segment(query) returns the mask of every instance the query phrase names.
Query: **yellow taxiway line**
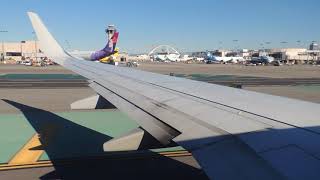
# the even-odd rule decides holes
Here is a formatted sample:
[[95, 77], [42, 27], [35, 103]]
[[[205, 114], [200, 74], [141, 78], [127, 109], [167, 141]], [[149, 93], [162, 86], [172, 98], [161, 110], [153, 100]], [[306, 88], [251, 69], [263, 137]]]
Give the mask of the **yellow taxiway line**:
[[[16, 164], [6, 164], [0, 165], [0, 171], [13, 170], [31, 168], [48, 167], [52, 167], [53, 165], [53, 163], [52, 162], [47, 160], [48, 161], [40, 161], [32, 163], [28, 162], [23, 164], [24, 163]], [[178, 157], [187, 156], [191, 156], [192, 154], [187, 151], [175, 151], [171, 152], [162, 152], [157, 154], [167, 157]], [[58, 163], [59, 164], [63, 165], [64, 164], [68, 164], [72, 163], [73, 160], [67, 161], [69, 160], [64, 160]], [[96, 157], [94, 158], [98, 158], [100, 157]], [[127, 157], [130, 158], [132, 157]], [[138, 157], [133, 157], [136, 158]]]
[[174, 157], [187, 156], [191, 156], [193, 155], [189, 152], [184, 150], [182, 151], [178, 151], [166, 152], [162, 152], [158, 153], [158, 154], [168, 157]]
[[36, 133], [20, 150], [8, 163], [10, 165], [14, 165], [29, 164], [36, 163], [41, 156], [44, 152], [44, 150], [37, 150], [32, 148], [40, 147], [41, 145], [41, 143], [39, 139], [39, 135]]
[[42, 162], [38, 162], [31, 164], [23, 164], [17, 165], [19, 164], [11, 165], [8, 164], [0, 165], [0, 171], [13, 170], [23, 169], [30, 168], [48, 167], [54, 166], [53, 165], [51, 161], [44, 161]]

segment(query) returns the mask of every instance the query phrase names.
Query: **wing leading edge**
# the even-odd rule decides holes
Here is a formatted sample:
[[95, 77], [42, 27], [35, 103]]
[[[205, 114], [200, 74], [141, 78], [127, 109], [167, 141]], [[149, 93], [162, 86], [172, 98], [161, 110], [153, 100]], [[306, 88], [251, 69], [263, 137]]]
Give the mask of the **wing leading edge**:
[[[164, 143], [173, 140], [192, 152], [210, 178], [233, 179], [280, 179], [284, 178], [297, 179], [305, 178], [316, 179], [320, 176], [320, 145], [319, 141], [320, 133], [320, 120], [318, 114], [320, 105], [312, 103], [252, 92], [162, 75], [125, 68], [121, 68], [108, 65], [85, 61], [68, 55], [61, 47], [46, 28], [37, 14], [33, 13], [28, 13], [40, 43], [40, 47], [48, 57], [67, 68], [90, 79], [91, 87], [98, 93], [133, 118], [152, 135]], [[289, 159], [293, 163], [288, 163]]]

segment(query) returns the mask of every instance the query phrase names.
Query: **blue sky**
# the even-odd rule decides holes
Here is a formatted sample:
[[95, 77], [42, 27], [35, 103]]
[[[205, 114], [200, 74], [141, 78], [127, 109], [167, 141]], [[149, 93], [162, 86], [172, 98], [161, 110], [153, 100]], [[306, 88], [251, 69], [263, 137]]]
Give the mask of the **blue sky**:
[[[113, 1], [101, 0], [1, 0], [0, 30], [8, 30], [9, 32], [0, 34], [0, 39], [8, 41], [19, 41], [33, 38], [31, 25], [25, 13], [31, 10], [36, 12], [40, 15], [59, 42], [65, 47], [82, 50], [100, 49], [105, 45], [105, 36], [104, 29], [109, 24], [115, 24], [120, 32], [119, 47], [123, 50], [133, 53], [149, 51], [152, 47], [162, 44], [169, 44], [182, 51], [207, 50], [219, 48], [250, 48], [292, 46], [290, 47], [305, 46], [314, 40], [320, 42], [320, 0], [314, 0], [157, 0], [119, 0]], [[271, 42], [271, 44], [260, 45], [264, 42]], [[281, 44], [284, 40], [288, 44]], [[301, 39], [300, 45], [296, 42]]]

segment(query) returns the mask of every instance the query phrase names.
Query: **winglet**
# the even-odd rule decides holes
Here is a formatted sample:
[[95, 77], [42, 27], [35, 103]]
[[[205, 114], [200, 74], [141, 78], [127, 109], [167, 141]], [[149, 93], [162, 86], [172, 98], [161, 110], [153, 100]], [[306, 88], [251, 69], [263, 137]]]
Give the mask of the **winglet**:
[[44, 53], [47, 57], [51, 58], [56, 62], [60, 64], [63, 63], [62, 58], [68, 56], [65, 52], [64, 50], [54, 38], [43, 23], [39, 16], [36, 13], [32, 12], [28, 12], [28, 15], [30, 19], [34, 30], [37, 36], [39, 42], [40, 48]]

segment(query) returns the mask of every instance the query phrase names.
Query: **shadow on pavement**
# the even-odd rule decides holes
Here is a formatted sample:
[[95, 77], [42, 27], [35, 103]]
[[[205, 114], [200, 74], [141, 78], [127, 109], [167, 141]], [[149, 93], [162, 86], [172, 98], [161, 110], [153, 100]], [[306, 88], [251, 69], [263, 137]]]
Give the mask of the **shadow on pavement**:
[[[54, 167], [54, 171], [39, 174], [39, 179], [128, 179], [207, 179], [207, 176], [201, 170], [170, 158], [162, 156], [156, 153], [151, 152], [147, 152], [145, 156], [135, 157], [135, 155], [123, 155], [111, 156], [110, 154], [103, 152], [103, 143], [111, 139], [111, 137], [75, 123], [50, 112], [8, 100], [2, 99], [7, 103], [15, 107], [21, 111], [32, 126], [39, 135], [42, 146], [33, 149], [44, 149], [52, 162]], [[61, 159], [71, 159], [77, 159], [79, 160], [63, 161], [68, 163], [62, 163]], [[99, 158], [84, 158], [90, 156], [95, 157], [101, 155], [106, 156]]]

